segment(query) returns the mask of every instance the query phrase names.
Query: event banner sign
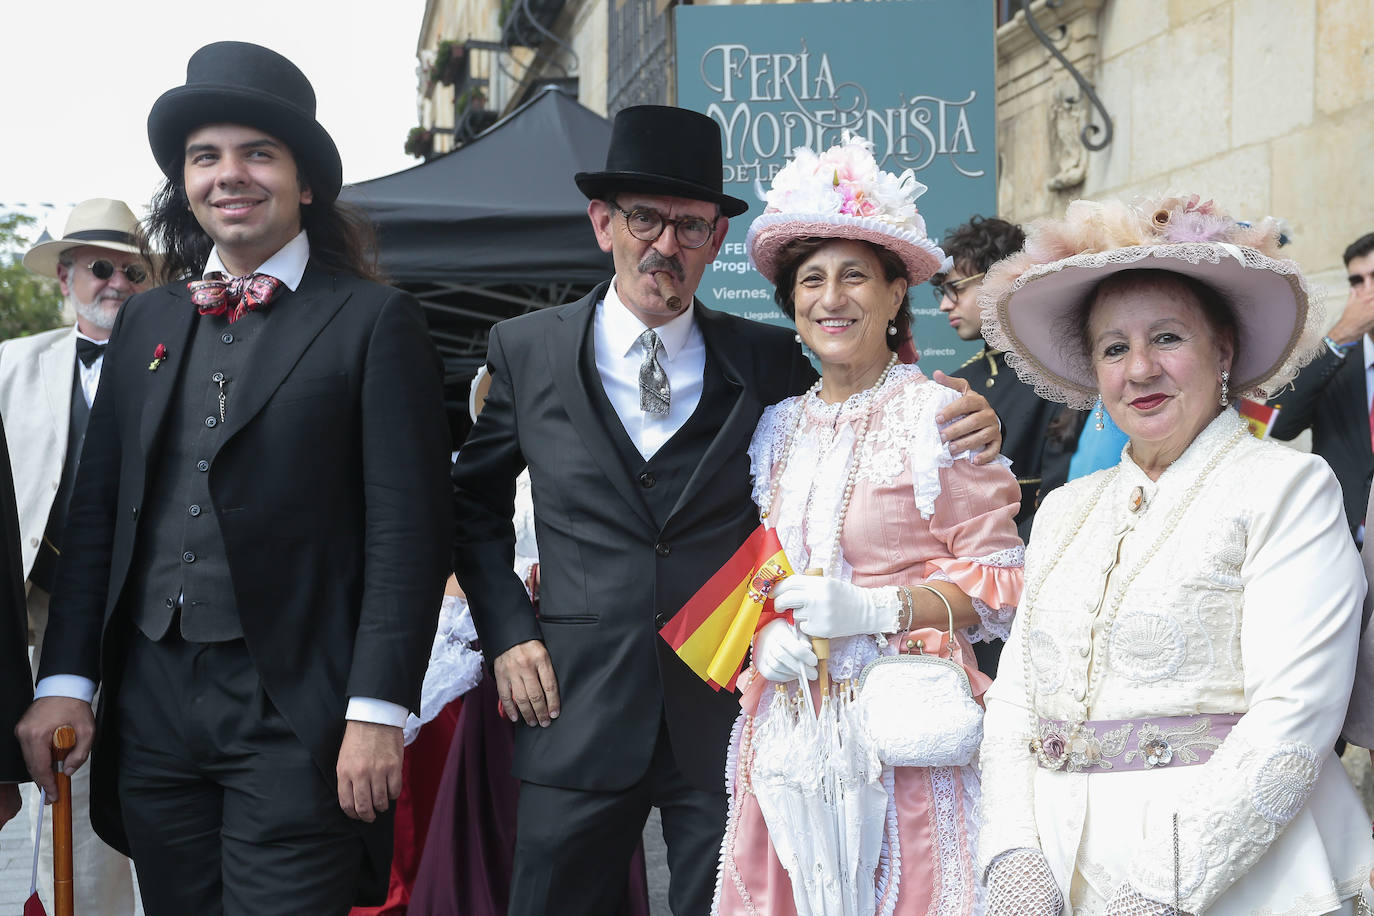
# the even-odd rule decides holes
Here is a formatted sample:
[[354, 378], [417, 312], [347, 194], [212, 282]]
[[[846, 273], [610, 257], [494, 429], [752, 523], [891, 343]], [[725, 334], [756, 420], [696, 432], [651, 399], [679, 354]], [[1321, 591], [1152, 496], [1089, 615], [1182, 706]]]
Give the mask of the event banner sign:
[[[708, 306], [770, 323], [789, 324], [773, 302], [771, 286], [750, 266], [744, 247], [749, 221], [763, 211], [762, 194], [794, 148], [806, 146], [819, 152], [840, 141], [848, 129], [873, 141], [880, 167], [899, 174], [909, 169], [928, 189], [916, 202], [930, 235], [936, 239], [974, 214], [996, 215], [993, 4], [962, 0], [894, 0], [890, 2], [675, 6], [677, 45], [677, 104], [707, 114], [719, 123], [723, 135], [725, 192], [751, 202], [750, 211], [732, 221], [719, 258], [705, 273], [697, 295]], [[955, 369], [980, 348], [981, 342], [961, 342], [938, 309], [927, 283], [911, 290], [915, 337], [925, 372]]]

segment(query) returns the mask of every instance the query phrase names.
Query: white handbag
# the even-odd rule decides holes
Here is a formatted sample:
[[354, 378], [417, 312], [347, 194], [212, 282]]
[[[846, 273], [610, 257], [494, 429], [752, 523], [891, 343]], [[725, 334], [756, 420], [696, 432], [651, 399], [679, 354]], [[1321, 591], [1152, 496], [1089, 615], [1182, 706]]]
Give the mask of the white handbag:
[[868, 739], [883, 763], [892, 766], [944, 767], [968, 765], [976, 754], [983, 735], [983, 710], [974, 699], [966, 671], [953, 658], [953, 623], [950, 603], [936, 588], [919, 586], [937, 595], [946, 607], [949, 619], [950, 658], [925, 653], [918, 642], [915, 652], [881, 656], [864, 667], [859, 678], [858, 705]]

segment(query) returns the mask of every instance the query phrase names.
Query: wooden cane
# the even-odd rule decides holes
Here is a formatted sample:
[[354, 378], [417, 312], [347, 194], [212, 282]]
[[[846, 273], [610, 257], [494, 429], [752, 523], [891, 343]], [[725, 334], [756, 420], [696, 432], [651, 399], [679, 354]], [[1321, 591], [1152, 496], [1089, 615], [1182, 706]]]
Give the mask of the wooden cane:
[[74, 916], [74, 902], [71, 779], [64, 766], [65, 759], [77, 742], [74, 727], [63, 725], [56, 730], [52, 739], [52, 750], [56, 774], [57, 792], [52, 806], [53, 834], [53, 863], [55, 916]]
[[[823, 696], [828, 692], [830, 684], [828, 669], [828, 660], [830, 656], [830, 639], [822, 637], [811, 637], [811, 643], [818, 660], [818, 685]], [[805, 570], [803, 575], [810, 576], [824, 576], [824, 569], [812, 567]]]

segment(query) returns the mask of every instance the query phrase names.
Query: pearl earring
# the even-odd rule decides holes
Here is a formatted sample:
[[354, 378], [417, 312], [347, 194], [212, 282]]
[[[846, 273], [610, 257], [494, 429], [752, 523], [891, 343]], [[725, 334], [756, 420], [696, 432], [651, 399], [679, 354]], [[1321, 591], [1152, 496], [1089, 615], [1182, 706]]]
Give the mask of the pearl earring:
[[1095, 420], [1094, 428], [1098, 431], [1102, 431], [1105, 427], [1103, 415], [1103, 404], [1100, 396], [1097, 400], [1094, 414]]
[[794, 334], [794, 339], [796, 343], [801, 344], [802, 342], [802, 337], [799, 332]]
[[1220, 406], [1225, 407], [1229, 406], [1229, 371], [1223, 370], [1221, 374]]
[[888, 336], [895, 336], [897, 333], [897, 329], [895, 323], [895, 318], [889, 322], [886, 332]]

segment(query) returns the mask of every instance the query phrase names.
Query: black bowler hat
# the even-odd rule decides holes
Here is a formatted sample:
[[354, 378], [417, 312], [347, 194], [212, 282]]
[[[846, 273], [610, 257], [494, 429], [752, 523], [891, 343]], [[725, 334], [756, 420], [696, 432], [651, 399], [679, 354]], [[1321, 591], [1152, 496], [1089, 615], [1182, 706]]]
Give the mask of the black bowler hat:
[[574, 177], [578, 187], [590, 199], [604, 199], [618, 191], [632, 191], [707, 201], [720, 205], [722, 214], [727, 217], [735, 217], [748, 209], [748, 202], [723, 194], [723, 170], [720, 129], [714, 120], [697, 112], [669, 106], [642, 105], [625, 108], [615, 116], [605, 170], [598, 172], [579, 172]]
[[333, 140], [316, 119], [316, 96], [309, 81], [297, 66], [280, 54], [252, 43], [225, 41], [203, 46], [188, 61], [186, 84], [164, 93], [154, 104], [148, 118], [149, 141], [158, 165], [171, 180], [179, 179], [183, 165], [185, 140], [189, 133], [202, 125], [219, 123], [240, 124], [258, 128], [285, 142], [309, 179], [310, 188], [316, 200], [327, 204], [336, 198], [342, 185], [342, 161]]

